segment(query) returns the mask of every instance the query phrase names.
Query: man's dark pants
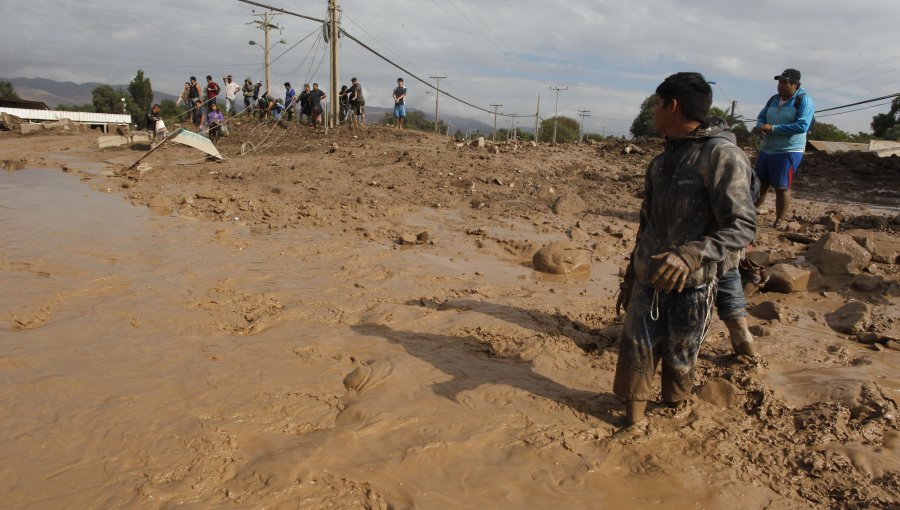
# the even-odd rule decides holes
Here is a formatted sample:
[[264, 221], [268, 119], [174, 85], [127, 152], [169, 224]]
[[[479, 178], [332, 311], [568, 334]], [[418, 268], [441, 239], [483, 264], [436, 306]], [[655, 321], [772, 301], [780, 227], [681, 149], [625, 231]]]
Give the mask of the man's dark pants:
[[635, 281], [629, 303], [619, 349], [619, 355], [613, 388], [616, 395], [624, 400], [647, 401], [653, 399], [652, 382], [658, 364], [662, 360], [662, 400], [668, 403], [677, 403], [687, 399], [692, 390], [694, 365], [708, 322], [715, 290], [713, 283], [672, 293], [658, 292]]

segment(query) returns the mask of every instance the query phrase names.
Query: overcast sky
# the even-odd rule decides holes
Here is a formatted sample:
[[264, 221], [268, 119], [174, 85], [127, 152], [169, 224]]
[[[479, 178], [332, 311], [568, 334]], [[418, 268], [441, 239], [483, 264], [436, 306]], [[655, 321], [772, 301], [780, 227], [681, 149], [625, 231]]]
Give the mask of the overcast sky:
[[[775, 93], [774, 75], [791, 66], [802, 71], [803, 82], [819, 110], [900, 92], [900, 0], [835, 1], [577, 0], [340, 0], [345, 30], [418, 76], [445, 75], [441, 88], [475, 105], [502, 104], [501, 112], [534, 115], [539, 94], [542, 117], [552, 117], [557, 96], [549, 87], [569, 87], [559, 94], [559, 114], [576, 117], [578, 110], [591, 110], [585, 125], [587, 131], [626, 134], [642, 100], [670, 73], [697, 70], [714, 82], [715, 105], [725, 108], [735, 99], [738, 113], [754, 119], [765, 100]], [[263, 50], [247, 41], [263, 42], [262, 32], [248, 24], [261, 9], [235, 0], [152, 0], [141, 2], [114, 0], [3, 0], [0, 4], [0, 76], [127, 84], [141, 67], [155, 89], [177, 95], [188, 76], [225, 76], [262, 78]], [[274, 19], [283, 29], [272, 38], [289, 44], [274, 44], [272, 74], [274, 92], [282, 94], [284, 80], [295, 84], [317, 81], [327, 90], [329, 66], [317, 23], [281, 14]], [[341, 83], [357, 75], [365, 88], [368, 105], [389, 106], [396, 77], [406, 77], [411, 107], [433, 112], [434, 93], [345, 37], [341, 42]], [[816, 118], [849, 131], [868, 131], [872, 115], [889, 110], [886, 105], [841, 115]], [[328, 0], [272, 0], [260, 2], [318, 18], [326, 18]], [[490, 122], [491, 116], [441, 96], [441, 110]], [[508, 128], [508, 119], [497, 123]]]

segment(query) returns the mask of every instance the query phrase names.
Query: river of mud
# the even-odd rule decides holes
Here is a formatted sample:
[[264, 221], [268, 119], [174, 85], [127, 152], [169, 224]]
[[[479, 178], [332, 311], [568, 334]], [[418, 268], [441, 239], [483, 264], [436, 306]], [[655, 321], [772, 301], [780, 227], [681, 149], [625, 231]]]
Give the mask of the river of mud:
[[[102, 183], [115, 168], [96, 160], [69, 160], [66, 172], [10, 163], [0, 176], [0, 403], [0, 498], [8, 508], [299, 508], [311, 509], [732, 508], [890, 507], [897, 503], [900, 447], [895, 404], [900, 393], [900, 353], [851, 342], [828, 328], [821, 316], [845, 302], [841, 292], [810, 293], [782, 299], [791, 316], [779, 323], [766, 322], [776, 333], [759, 339], [761, 361], [735, 360], [719, 323], [702, 350], [697, 379], [699, 397], [682, 413], [651, 405], [648, 428], [622, 431], [622, 407], [611, 393], [619, 324], [612, 308], [622, 254], [596, 259], [590, 272], [568, 277], [542, 275], [532, 270], [526, 245], [566, 238], [538, 221], [477, 218], [450, 208], [416, 208], [390, 220], [395, 231], [428, 232], [431, 242], [409, 246], [336, 228], [258, 229], [239, 220], [204, 222], [173, 208], [133, 206]], [[884, 301], [896, 313], [897, 296]]]

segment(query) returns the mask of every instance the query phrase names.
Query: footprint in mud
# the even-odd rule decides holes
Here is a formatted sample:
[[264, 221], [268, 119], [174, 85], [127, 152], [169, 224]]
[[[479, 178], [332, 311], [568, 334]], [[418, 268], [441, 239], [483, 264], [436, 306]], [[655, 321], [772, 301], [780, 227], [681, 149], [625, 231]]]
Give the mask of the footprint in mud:
[[356, 358], [350, 358], [356, 367], [346, 375], [343, 380], [343, 384], [350, 395], [354, 395], [359, 394], [378, 385], [389, 377], [393, 371], [393, 364], [386, 361], [363, 361]]

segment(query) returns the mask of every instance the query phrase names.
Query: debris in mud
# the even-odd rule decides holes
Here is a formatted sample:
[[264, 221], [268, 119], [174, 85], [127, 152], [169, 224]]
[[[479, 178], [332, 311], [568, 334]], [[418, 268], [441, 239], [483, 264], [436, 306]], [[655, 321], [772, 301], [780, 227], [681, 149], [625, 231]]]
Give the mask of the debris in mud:
[[579, 214], [585, 211], [588, 207], [584, 200], [578, 194], [567, 194], [559, 197], [553, 204], [551, 208], [554, 213], [561, 216], [571, 216]]
[[811, 272], [810, 270], [786, 263], [779, 263], [767, 269], [769, 279], [764, 288], [765, 291], [770, 292], [787, 293], [806, 292], [809, 287]]
[[760, 319], [767, 320], [782, 321], [785, 316], [785, 312], [783, 306], [777, 303], [770, 301], [765, 301], [749, 309], [750, 314]]
[[853, 301], [826, 315], [826, 321], [831, 328], [837, 331], [848, 334], [854, 334], [867, 328], [869, 324], [871, 311], [870, 306], [866, 303], [858, 301]]
[[871, 260], [871, 254], [861, 246], [849, 235], [831, 232], [824, 235], [808, 250], [806, 256], [825, 275], [839, 275], [859, 272], [867, 266]]
[[548, 245], [542, 248], [535, 253], [532, 259], [533, 266], [536, 270], [547, 273], [566, 275], [576, 272], [585, 271], [590, 268], [590, 257], [588, 252], [569, 242], [556, 242]]

